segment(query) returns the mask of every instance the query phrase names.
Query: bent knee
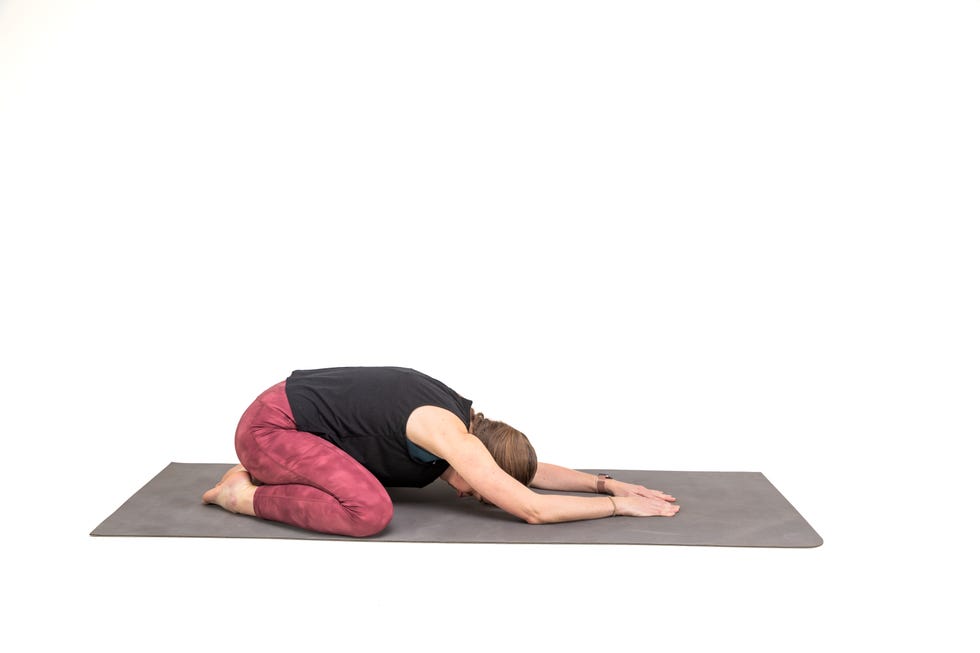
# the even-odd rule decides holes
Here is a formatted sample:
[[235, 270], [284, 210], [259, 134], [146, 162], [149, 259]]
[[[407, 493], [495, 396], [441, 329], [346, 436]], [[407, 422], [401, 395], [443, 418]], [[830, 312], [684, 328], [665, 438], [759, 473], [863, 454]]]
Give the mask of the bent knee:
[[347, 508], [351, 518], [351, 535], [358, 537], [365, 537], [378, 534], [387, 527], [393, 517], [393, 504], [387, 493], [383, 492], [369, 500], [359, 502], [357, 506]]

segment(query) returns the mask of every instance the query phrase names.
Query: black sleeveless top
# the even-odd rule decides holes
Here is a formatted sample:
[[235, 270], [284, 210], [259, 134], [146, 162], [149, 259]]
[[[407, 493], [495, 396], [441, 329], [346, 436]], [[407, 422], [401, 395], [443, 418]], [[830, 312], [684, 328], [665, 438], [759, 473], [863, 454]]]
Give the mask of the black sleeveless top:
[[471, 401], [462, 397], [443, 383], [413, 369], [394, 367], [339, 367], [313, 370], [297, 370], [286, 380], [286, 394], [298, 428], [328, 440], [350, 455], [377, 477], [382, 484], [389, 487], [423, 487], [438, 478], [448, 467], [448, 463], [410, 442], [406, 435], [407, 420], [412, 411], [419, 406], [430, 405], [443, 408], [458, 416], [465, 426], [469, 424]]

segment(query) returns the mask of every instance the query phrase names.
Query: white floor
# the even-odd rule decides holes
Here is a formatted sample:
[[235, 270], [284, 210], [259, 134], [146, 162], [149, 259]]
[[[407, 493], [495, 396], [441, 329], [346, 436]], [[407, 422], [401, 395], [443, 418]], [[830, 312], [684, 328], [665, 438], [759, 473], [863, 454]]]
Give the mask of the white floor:
[[[5, 316], [2, 321], [4, 604], [0, 648], [30, 652], [75, 645], [106, 651], [361, 649], [382, 650], [621, 649], [710, 651], [975, 650], [974, 485], [980, 363], [978, 285], [980, 6], [976, 2], [670, 3], [375, 3], [277, 6], [235, 2], [70, 2], [0, 1], [0, 268]], [[808, 550], [653, 547], [501, 546], [90, 538], [89, 531], [169, 461], [232, 462], [231, 432], [253, 396], [294, 369], [345, 364], [414, 366], [448, 382], [487, 414], [523, 428], [546, 461], [581, 467], [763, 471], [825, 539], [824, 547]]]

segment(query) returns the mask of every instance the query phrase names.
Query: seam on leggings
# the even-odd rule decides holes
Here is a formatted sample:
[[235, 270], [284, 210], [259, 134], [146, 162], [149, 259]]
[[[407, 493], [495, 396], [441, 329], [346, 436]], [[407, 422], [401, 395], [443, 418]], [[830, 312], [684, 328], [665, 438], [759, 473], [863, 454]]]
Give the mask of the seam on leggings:
[[[321, 503], [334, 503], [343, 506], [342, 502], [334, 497], [334, 502], [324, 499], [307, 498], [299, 499], [283, 494], [277, 494], [271, 489], [278, 487], [282, 487], [289, 484], [282, 484], [280, 485], [266, 485], [260, 487], [269, 488], [269, 490], [263, 493], [264, 500], [270, 499], [287, 499], [296, 502]], [[332, 497], [334, 496], [327, 492], [323, 492]], [[312, 487], [314, 486], [303, 485], [303, 487]], [[313, 488], [318, 490], [318, 488]]]

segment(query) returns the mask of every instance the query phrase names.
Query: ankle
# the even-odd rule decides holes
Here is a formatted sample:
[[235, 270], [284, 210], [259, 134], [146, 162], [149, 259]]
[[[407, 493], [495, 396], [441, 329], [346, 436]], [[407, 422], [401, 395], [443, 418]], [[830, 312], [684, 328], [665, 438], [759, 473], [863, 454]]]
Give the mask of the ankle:
[[254, 505], [254, 495], [258, 487], [252, 484], [248, 484], [235, 493], [233, 500], [233, 512], [246, 515], [255, 516]]

